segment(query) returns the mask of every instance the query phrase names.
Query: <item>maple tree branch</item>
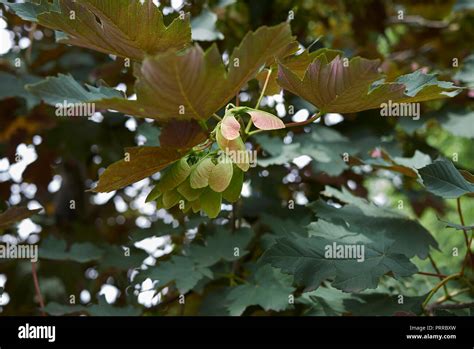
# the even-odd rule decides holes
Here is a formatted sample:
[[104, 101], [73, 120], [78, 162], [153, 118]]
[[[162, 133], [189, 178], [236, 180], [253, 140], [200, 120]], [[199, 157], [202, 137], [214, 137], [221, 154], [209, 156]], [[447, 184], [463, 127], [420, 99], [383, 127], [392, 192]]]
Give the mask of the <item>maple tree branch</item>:
[[452, 298], [460, 294], [465, 293], [471, 290], [470, 288], [465, 288], [463, 289], [454, 291], [450, 293], [448, 294], [450, 295], [440, 297], [440, 298], [435, 302], [439, 304], [444, 302], [448, 300], [453, 300]]
[[[430, 262], [435, 270], [437, 274], [441, 274], [440, 270], [437, 265], [436, 263], [430, 254], [428, 254], [428, 259], [429, 257]], [[443, 285], [443, 288], [446, 296], [449, 296], [449, 293], [446, 285], [447, 284]], [[440, 280], [447, 276], [445, 276], [439, 275]]]
[[418, 272], [416, 273], [420, 275], [431, 276], [436, 277], [441, 279], [442, 281], [442, 279], [447, 277], [447, 275], [437, 273], [423, 272]]
[[37, 298], [41, 308], [41, 312], [42, 316], [46, 316], [46, 314], [44, 311], [45, 306], [39, 285], [38, 277], [37, 275], [36, 264], [35, 262], [31, 262], [32, 266], [32, 273], [35, 289]]
[[[465, 268], [467, 263], [470, 258], [472, 262], [472, 254], [470, 250], [471, 240], [472, 242], [472, 236], [470, 240], [467, 233], [467, 229], [463, 229], [463, 232], [465, 240], [467, 250], [466, 253], [465, 258], [464, 258], [461, 270], [461, 275], [464, 275]], [[458, 197], [456, 201], [457, 203], [457, 210], [460, 220], [461, 225], [465, 227], [465, 222], [462, 210], [460, 197]]]
[[423, 303], [422, 306], [423, 309], [426, 309], [429, 302], [433, 296], [443, 285], [452, 280], [454, 280], [460, 278], [462, 275], [459, 273], [455, 273], [445, 278], [434, 287], [430, 292]]

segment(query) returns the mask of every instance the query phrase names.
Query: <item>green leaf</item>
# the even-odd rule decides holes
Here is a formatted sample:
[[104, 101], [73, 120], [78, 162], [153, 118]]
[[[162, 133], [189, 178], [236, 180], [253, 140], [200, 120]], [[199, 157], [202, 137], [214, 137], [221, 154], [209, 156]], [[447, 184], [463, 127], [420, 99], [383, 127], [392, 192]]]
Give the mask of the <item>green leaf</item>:
[[[273, 267], [280, 268], [283, 272], [293, 275], [296, 283], [303, 286], [309, 291], [317, 288], [324, 280], [332, 279], [332, 286], [347, 292], [357, 292], [369, 288], [376, 288], [380, 277], [390, 272], [395, 276], [408, 276], [414, 274], [417, 270], [407, 257], [392, 250], [392, 243], [387, 237], [378, 245], [365, 245], [365, 261], [359, 262], [355, 259], [331, 259], [326, 257], [327, 246], [333, 246], [333, 241], [318, 237], [309, 238], [280, 238], [262, 256], [260, 262], [264, 264], [269, 262]], [[350, 244], [338, 242], [338, 246], [345, 246]]]
[[207, 268], [197, 265], [193, 260], [188, 257], [178, 256], [173, 256], [169, 261], [161, 262], [157, 266], [152, 266], [139, 274], [141, 280], [148, 278], [159, 281], [158, 285], [160, 289], [164, 287], [171, 282], [175, 282], [176, 286], [181, 294], [185, 294], [197, 285], [197, 284], [204, 276], [212, 277], [212, 272]]
[[361, 198], [353, 196], [345, 189], [341, 192], [327, 186], [322, 194], [331, 198], [335, 198], [347, 204], [340, 208], [336, 208], [320, 200], [310, 205], [320, 219], [308, 226], [310, 235], [323, 237], [327, 239], [337, 238], [344, 242], [361, 241], [383, 244], [385, 239], [392, 241], [391, 251], [402, 254], [410, 258], [417, 256], [422, 259], [426, 258], [431, 247], [437, 248], [437, 243], [428, 231], [416, 221], [410, 219], [399, 210], [393, 210], [376, 206]]
[[307, 100], [324, 112], [343, 113], [351, 113], [371, 109], [380, 108], [382, 104], [390, 100], [394, 102], [417, 102], [457, 95], [461, 90], [451, 83], [437, 80], [435, 74], [425, 74], [419, 71], [399, 77], [395, 82], [385, 82], [381, 80], [383, 76], [378, 71], [379, 61], [356, 57], [352, 58], [346, 66], [343, 59], [338, 56], [330, 61], [326, 55], [322, 54], [315, 59], [308, 67], [302, 78], [280, 62], [278, 82], [285, 89]]
[[233, 175], [230, 183], [226, 190], [222, 193], [222, 197], [227, 201], [231, 203], [233, 203], [237, 201], [240, 197], [243, 185], [244, 177], [243, 171], [238, 168], [239, 167], [234, 167], [233, 171]]
[[[30, 4], [11, 6], [23, 19], [35, 21], [39, 24], [54, 30], [64, 32], [59, 42], [87, 48], [101, 52], [129, 58], [140, 61], [148, 54], [154, 54], [165, 51], [171, 48], [182, 49], [191, 42], [191, 30], [188, 16], [184, 19], [176, 18], [168, 27], [164, 24], [162, 12], [149, 0], [142, 1], [138, 0], [84, 0], [79, 2], [71, 0], [59, 0], [60, 10], [55, 5], [48, 9], [44, 3], [38, 8]], [[70, 15], [73, 10], [74, 16]]]
[[231, 316], [238, 316], [242, 314], [248, 306], [258, 305], [267, 311], [271, 310], [280, 311], [287, 309], [291, 307], [289, 300], [295, 289], [291, 285], [291, 278], [268, 265], [265, 265], [256, 270], [250, 279], [248, 283], [237, 286], [230, 291], [227, 297], [228, 303], [228, 309]]
[[19, 76], [12, 74], [6, 72], [0, 71], [0, 80], [3, 82], [0, 85], [0, 99], [12, 97], [17, 97], [24, 98], [27, 104], [28, 109], [32, 108], [40, 103], [40, 99], [32, 94], [25, 90], [25, 85], [37, 82], [41, 80], [41, 79], [35, 76], [27, 75], [19, 75]]
[[[232, 233], [228, 230], [223, 228], [218, 228], [214, 234], [206, 236], [206, 240], [205, 245], [199, 245], [195, 243], [190, 244], [187, 254], [195, 263], [203, 267], [209, 267], [214, 265], [221, 260], [232, 262], [237, 260], [246, 255], [249, 252], [245, 249], [248, 245], [253, 236], [252, 230], [247, 228], [242, 228]], [[238, 253], [236, 256], [236, 249]]]
[[467, 109], [462, 109], [460, 110], [447, 110], [439, 120], [438, 120], [442, 128], [456, 136], [474, 139], [474, 111]]
[[12, 3], [7, 0], [0, 0], [0, 2], [6, 5], [15, 12], [15, 14], [24, 20], [28, 21], [37, 22], [37, 18], [39, 14], [46, 12], [53, 11], [60, 11], [59, 0], [53, 0], [53, 2], [49, 2], [48, 0], [41, 0], [37, 3], [32, 2], [18, 3]]
[[198, 41], [211, 41], [220, 40], [224, 39], [224, 35], [216, 29], [217, 15], [213, 12], [207, 7], [204, 7], [200, 14], [191, 20], [192, 34], [192, 39]]
[[39, 256], [41, 259], [62, 260], [66, 261], [67, 260], [74, 261], [80, 263], [84, 263], [100, 259], [103, 255], [102, 249], [90, 243], [73, 243], [68, 251], [66, 241], [49, 236], [42, 243], [39, 249]]
[[8, 228], [14, 224], [28, 218], [42, 210], [40, 209], [29, 210], [27, 207], [11, 207], [5, 211], [0, 214], [0, 229], [4, 229]]
[[216, 218], [221, 210], [222, 198], [222, 193], [217, 193], [209, 188], [207, 188], [203, 193], [200, 198], [200, 203], [202, 211], [203, 211], [207, 214], [209, 218]]
[[474, 193], [474, 185], [466, 180], [456, 168], [451, 161], [443, 159], [438, 159], [434, 163], [420, 169], [419, 172], [424, 184], [428, 191], [444, 198], [457, 198], [463, 195]]
[[194, 166], [192, 171], [190, 175], [190, 182], [191, 188], [195, 189], [204, 188], [209, 185], [209, 178], [213, 170], [216, 165], [214, 163], [211, 158], [207, 157], [201, 160]]
[[226, 155], [219, 157], [218, 162], [211, 172], [209, 176], [209, 187], [214, 191], [220, 193], [225, 191], [229, 186], [233, 176], [233, 165], [232, 161]]
[[393, 295], [378, 293], [354, 295], [352, 297], [344, 300], [344, 305], [348, 312], [349, 312], [354, 316], [390, 316], [397, 315], [397, 313], [416, 315], [421, 315], [423, 312], [422, 304], [427, 295], [419, 296], [415, 297], [403, 296], [403, 303], [399, 304], [399, 295]]
[[25, 87], [27, 91], [39, 96], [47, 103], [53, 105], [68, 103], [84, 103], [89, 102], [93, 103], [99, 100], [105, 100], [113, 98], [123, 98], [121, 91], [106, 87], [101, 87], [97, 88], [89, 85], [85, 88], [70, 75], [59, 74], [57, 77], [47, 77], [46, 79], [36, 83], [27, 85]]

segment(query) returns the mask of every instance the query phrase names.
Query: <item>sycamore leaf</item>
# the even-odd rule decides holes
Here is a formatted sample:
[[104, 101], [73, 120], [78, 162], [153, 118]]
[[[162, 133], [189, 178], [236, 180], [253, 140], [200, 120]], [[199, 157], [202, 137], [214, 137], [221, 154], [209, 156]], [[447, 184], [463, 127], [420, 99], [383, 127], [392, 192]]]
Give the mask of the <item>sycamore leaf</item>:
[[177, 256], [173, 256], [169, 261], [161, 262], [157, 266], [152, 266], [148, 269], [138, 274], [139, 276], [138, 280], [144, 280], [148, 278], [159, 281], [158, 286], [161, 289], [171, 282], [175, 282], [176, 286], [181, 294], [184, 294], [196, 286], [199, 281], [206, 276], [208, 277], [212, 277], [212, 273], [208, 268], [198, 265], [190, 257]]
[[[338, 55], [343, 55], [342, 51], [327, 49], [326, 47], [309, 53], [308, 49], [297, 55], [293, 55], [294, 51], [290, 50], [288, 55], [283, 55], [279, 58], [285, 66], [298, 76], [303, 76], [309, 64], [317, 57], [323, 54], [330, 60], [334, 59]], [[278, 75], [278, 68], [276, 65], [272, 69], [270, 77], [268, 75], [268, 70], [263, 70], [256, 76], [262, 89], [268, 77], [267, 87], [265, 91], [267, 95], [280, 94], [281, 88], [277, 81]], [[295, 50], [298, 51], [299, 47]]]
[[[214, 234], [210, 235], [206, 235], [206, 240], [205, 245], [199, 245], [195, 243], [190, 244], [186, 254], [197, 264], [203, 267], [209, 267], [222, 260], [227, 261], [235, 261], [246, 255], [248, 253], [245, 249], [251, 240], [253, 233], [252, 229], [242, 228], [232, 233], [228, 229], [218, 228]], [[239, 255], [235, 256], [235, 249], [239, 248]]]
[[33, 84], [26, 85], [25, 89], [30, 92], [41, 97], [46, 103], [53, 105], [67, 103], [78, 103], [93, 102], [97, 100], [115, 98], [123, 98], [121, 91], [106, 87], [98, 87], [98, 88], [88, 85], [85, 88], [70, 75], [59, 74], [57, 77], [48, 77], [44, 80]]
[[381, 149], [377, 149], [377, 154], [380, 154], [380, 157], [369, 159], [362, 163], [367, 164], [373, 166], [371, 167], [385, 169], [396, 172], [401, 173], [409, 177], [418, 178], [418, 170], [423, 167], [431, 163], [432, 161], [430, 156], [421, 152], [416, 150], [414, 155], [410, 158], [400, 157], [391, 157], [385, 150]]
[[260, 110], [254, 110], [247, 112], [251, 117], [252, 122], [258, 129], [265, 130], [273, 130], [285, 128], [285, 125], [281, 119], [270, 113], [265, 112]]
[[281, 62], [279, 66], [279, 76], [278, 81], [283, 88], [307, 100], [324, 112], [345, 113], [351, 113], [371, 109], [380, 108], [382, 104], [390, 100], [394, 102], [416, 102], [453, 96], [459, 93], [460, 89], [449, 82], [438, 81], [434, 74], [425, 74], [420, 71], [399, 77], [395, 82], [382, 82], [383, 77], [378, 71], [379, 61], [355, 57], [346, 63], [338, 56], [331, 60], [324, 54], [320, 54], [307, 68], [303, 77], [297, 75]]
[[308, 225], [308, 230], [311, 236], [319, 236], [327, 239], [336, 238], [348, 243], [355, 241], [362, 241], [382, 244], [385, 239], [392, 241], [391, 250], [395, 253], [404, 255], [409, 258], [417, 256], [423, 259], [427, 257], [430, 247], [437, 248], [437, 243], [431, 235], [422, 225], [396, 210], [379, 207], [362, 198], [353, 195], [345, 189], [339, 191], [327, 185], [322, 195], [333, 198], [347, 204], [340, 208], [336, 208], [320, 200], [311, 204], [319, 220]]
[[[185, 155], [191, 148], [204, 140], [207, 136], [206, 134], [195, 121], [172, 121], [163, 128], [160, 135], [160, 141], [161, 147], [136, 147], [126, 149], [124, 159], [113, 164], [106, 169], [100, 176], [98, 186], [91, 191], [100, 192], [108, 192], [116, 190], [141, 180], [154, 174], [164, 169]], [[182, 159], [180, 163], [180, 167], [170, 174], [168, 186], [174, 184], [173, 188], [181, 183], [186, 179], [185, 175], [189, 173], [191, 169], [187, 165], [186, 159]], [[159, 184], [156, 189], [151, 195], [158, 198], [162, 192], [166, 191], [166, 185]]]
[[474, 139], [474, 111], [467, 109], [462, 109], [460, 110], [446, 110], [442, 117], [438, 120], [442, 128], [446, 130], [452, 134], [456, 136]]
[[188, 15], [185, 19], [177, 18], [167, 27], [164, 23], [162, 14], [156, 5], [150, 0], [83, 0], [79, 1], [69, 0], [60, 0], [59, 6], [47, 5], [45, 0], [40, 5], [24, 4], [9, 5], [22, 19], [34, 21], [41, 25], [67, 34], [60, 37], [59, 42], [87, 48], [101, 52], [129, 58], [140, 61], [148, 54], [152, 55], [172, 48], [181, 49], [187, 46], [191, 41], [191, 29]]
[[6, 5], [15, 12], [15, 14], [24, 20], [28, 21], [37, 22], [37, 16], [41, 13], [52, 11], [60, 11], [59, 0], [53, 0], [53, 2], [46, 0], [41, 0], [37, 3], [33, 2], [15, 3], [9, 2], [9, 0], [0, 0], [0, 2]]
[[242, 314], [246, 308], [252, 305], [258, 305], [267, 311], [271, 310], [280, 311], [290, 308], [289, 297], [296, 290], [291, 285], [292, 279], [278, 270], [268, 265], [259, 268], [251, 277], [249, 283], [237, 286], [231, 290], [227, 296], [229, 304], [227, 306], [231, 316], [238, 316]]
[[[364, 259], [361, 263], [356, 259], [335, 259], [326, 257], [327, 246], [333, 246], [333, 241], [318, 237], [309, 238], [280, 238], [261, 256], [261, 263], [270, 263], [273, 267], [280, 268], [283, 272], [293, 275], [296, 283], [305, 286], [308, 291], [318, 288], [325, 279], [333, 279], [332, 286], [347, 292], [357, 292], [369, 288], [376, 288], [380, 277], [390, 272], [397, 276], [408, 276], [414, 274], [417, 270], [407, 257], [392, 250], [392, 242], [388, 239], [383, 239], [381, 244], [365, 246]], [[338, 246], [344, 248], [347, 244], [338, 242]]]
[[49, 236], [42, 243], [39, 250], [39, 257], [43, 259], [60, 260], [68, 260], [83, 263], [100, 259], [103, 255], [103, 250], [88, 242], [82, 243], [73, 243], [69, 250], [67, 248], [66, 241]]
[[[137, 78], [135, 89], [137, 100], [128, 100], [122, 97], [100, 96], [95, 100], [87, 99], [88, 102], [95, 103], [97, 107], [114, 110], [130, 115], [156, 119], [162, 121], [168, 121], [176, 119], [185, 120], [206, 120], [233, 98], [248, 81], [252, 79], [263, 65], [270, 59], [286, 48], [293, 40], [290, 28], [287, 22], [273, 27], [261, 27], [257, 31], [248, 33], [239, 46], [234, 51], [231, 57], [229, 67], [225, 67], [220, 53], [216, 45], [212, 45], [205, 53], [198, 45], [193, 46], [184, 52], [173, 50], [153, 56], [147, 56], [141, 64], [136, 64], [134, 71]], [[69, 99], [67, 94], [61, 94], [60, 86], [64, 83], [69, 84], [69, 81], [57, 81], [51, 80], [42, 81], [41, 88], [30, 87], [30, 91], [40, 97], [47, 96], [54, 90], [55, 94], [55, 101], [63, 101]]]
[[433, 163], [419, 170], [420, 175], [427, 190], [436, 195], [446, 198], [458, 198], [463, 195], [474, 193], [474, 184], [468, 182], [456, 168], [450, 160], [440, 159]]
[[5, 211], [0, 214], [0, 229], [5, 229], [17, 222], [19, 222], [32, 216], [42, 210], [40, 209], [30, 210], [26, 207], [11, 207]]
[[169, 148], [155, 147], [134, 147], [125, 149], [125, 158], [111, 165], [100, 175], [98, 185], [91, 190], [94, 192], [109, 192], [117, 190], [148, 177], [162, 170], [174, 162], [181, 158], [183, 154], [178, 150]]
[[228, 140], [233, 140], [239, 137], [240, 135], [240, 130], [241, 126], [239, 122], [237, 120], [234, 115], [226, 115], [222, 121], [220, 129], [223, 137]]

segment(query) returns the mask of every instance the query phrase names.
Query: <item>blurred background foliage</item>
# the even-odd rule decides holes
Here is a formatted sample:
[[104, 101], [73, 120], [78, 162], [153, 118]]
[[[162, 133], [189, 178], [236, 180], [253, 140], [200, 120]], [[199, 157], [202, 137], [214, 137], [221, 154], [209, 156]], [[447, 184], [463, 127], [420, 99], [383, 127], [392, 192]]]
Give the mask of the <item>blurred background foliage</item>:
[[[469, 89], [452, 99], [422, 103], [422, 118], [418, 121], [381, 117], [376, 110], [346, 115], [328, 114], [317, 124], [294, 132], [279, 131], [277, 145], [267, 136], [255, 145], [262, 160], [278, 154], [285, 160], [250, 169], [242, 198], [234, 207], [227, 205], [214, 222], [199, 216], [185, 216], [178, 211], [154, 210], [154, 203], [144, 203], [153, 182], [147, 179], [112, 194], [94, 194], [87, 191], [105, 168], [123, 156], [123, 148], [135, 145], [157, 145], [160, 128], [152, 122], [110, 112], [96, 113], [91, 119], [56, 117], [55, 111], [24, 90], [24, 85], [60, 73], [71, 74], [80, 82], [116, 87], [132, 95], [134, 79], [131, 69], [124, 69], [123, 60], [84, 49], [56, 44], [53, 31], [24, 22], [3, 6], [0, 21], [1, 52], [0, 66], [0, 211], [18, 205], [45, 209], [41, 213], [3, 232], [0, 241], [39, 243], [41, 256], [38, 268], [41, 290], [50, 314], [85, 313], [92, 315], [163, 315], [228, 314], [223, 301], [236, 285], [252, 283], [256, 263], [269, 236], [298, 230], [311, 221], [311, 213], [304, 205], [318, 199], [325, 186], [346, 187], [356, 195], [369, 198], [378, 205], [395, 208], [402, 199], [407, 213], [419, 219], [438, 241], [440, 249], [432, 253], [443, 275], [459, 270], [461, 259], [452, 257], [452, 247], [458, 247], [461, 255], [466, 253], [462, 233], [446, 228], [441, 220], [459, 223], [455, 200], [443, 200], [425, 191], [415, 179], [382, 169], [341, 165], [336, 160], [324, 166], [306, 156], [319, 152], [331, 153], [325, 146], [325, 137], [309, 139], [308, 132], [326, 126], [340, 135], [361, 159], [369, 159], [374, 149], [383, 148], [392, 156], [412, 157], [416, 149], [435, 158], [442, 156], [452, 159], [457, 154], [456, 167], [474, 172], [474, 122], [472, 107], [474, 91]], [[194, 33], [200, 27], [199, 44], [207, 48], [213, 41], [228, 55], [249, 30], [286, 21], [292, 10], [292, 30], [301, 44], [314, 50], [324, 47], [342, 50], [347, 55], [381, 59], [383, 71], [389, 78], [421, 69], [468, 87], [474, 82], [474, 65], [468, 57], [474, 53], [474, 2], [465, 0], [391, 1], [363, 0], [217, 0], [181, 1], [158, 1], [169, 22], [182, 10], [192, 14]], [[205, 241], [220, 229], [237, 231], [242, 240], [233, 242], [249, 252], [238, 262], [224, 259], [212, 265], [213, 277], [204, 276], [187, 288], [189, 275], [183, 275], [182, 285], [170, 283], [163, 289], [150, 281], [137, 278], [135, 269], [172, 260], [175, 266], [164, 279], [190, 273], [176, 256]], [[0, 306], [1, 315], [35, 315], [39, 312], [32, 279], [30, 262], [0, 260], [0, 286], [3, 290]], [[315, 314], [393, 314], [393, 309], [384, 308], [360, 309], [360, 303], [343, 302], [340, 293], [323, 294], [316, 296], [301, 293], [295, 305], [279, 313], [290, 315]], [[413, 297], [424, 295], [439, 281], [432, 277], [416, 275], [399, 281], [384, 276], [378, 289], [364, 293], [368, 298], [372, 293], [401, 294]], [[301, 121], [315, 109], [296, 97], [279, 95], [264, 99], [264, 107], [288, 121]], [[240, 97], [243, 104], [254, 105], [259, 93], [257, 81], [252, 81]], [[474, 200], [462, 198], [466, 224], [474, 225]], [[471, 115], [464, 124], [455, 124], [445, 115], [459, 111]], [[246, 315], [277, 314], [256, 305], [243, 308]], [[290, 145], [296, 137], [306, 142], [300, 149], [278, 149], [280, 144]], [[434, 272], [429, 260], [415, 260], [419, 269]], [[283, 289], [290, 287], [281, 275], [274, 275], [275, 279]], [[187, 293], [185, 306], [179, 303], [179, 292], [184, 288]], [[289, 200], [295, 200], [295, 209], [288, 210]], [[288, 105], [296, 106], [295, 114], [289, 114]], [[331, 304], [329, 313], [320, 297]], [[453, 289], [462, 289], [465, 285], [453, 283]], [[75, 199], [75, 209], [70, 208], [71, 197]], [[71, 306], [71, 295], [76, 296], [75, 305]], [[403, 11], [403, 20], [398, 19], [399, 11]]]

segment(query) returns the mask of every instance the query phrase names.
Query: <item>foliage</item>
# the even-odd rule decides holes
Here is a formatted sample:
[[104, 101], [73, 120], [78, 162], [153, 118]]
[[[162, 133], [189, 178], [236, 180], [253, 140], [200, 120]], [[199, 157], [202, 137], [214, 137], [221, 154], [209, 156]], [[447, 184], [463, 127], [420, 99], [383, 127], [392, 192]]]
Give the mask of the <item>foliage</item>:
[[112, 315], [415, 315], [468, 314], [473, 290], [471, 245], [474, 217], [473, 53], [465, 43], [474, 40], [473, 9], [467, 1], [451, 2], [435, 12], [436, 0], [415, 4], [405, 1], [274, 1], [186, 1], [177, 9], [169, 1], [135, 0], [31, 0], [23, 3], [1, 0], [6, 33], [12, 33], [14, 47], [0, 57], [0, 239], [6, 243], [39, 245], [39, 261], [0, 259], [1, 290], [9, 296], [5, 304], [0, 297], [0, 313], [8, 315]]

